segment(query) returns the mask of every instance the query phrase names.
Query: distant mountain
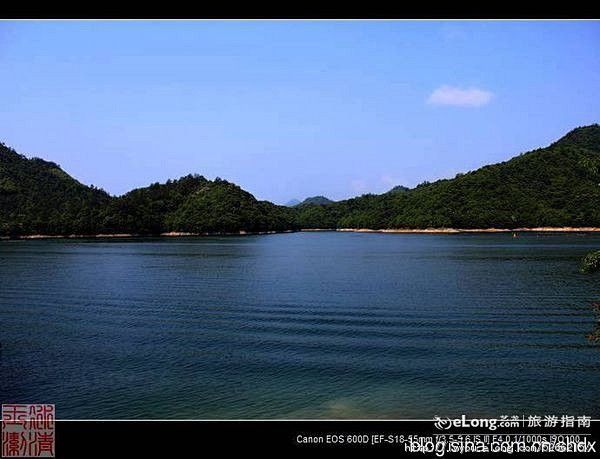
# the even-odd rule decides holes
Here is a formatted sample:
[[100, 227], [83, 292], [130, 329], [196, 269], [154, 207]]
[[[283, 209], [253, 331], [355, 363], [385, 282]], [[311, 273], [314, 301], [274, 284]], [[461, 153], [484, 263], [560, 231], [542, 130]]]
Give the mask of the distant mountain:
[[335, 202], [323, 196], [318, 195], [320, 196], [309, 197], [304, 200], [296, 206], [320, 205], [328, 205], [333, 203]]
[[256, 198], [236, 185], [221, 179], [209, 180], [196, 174], [134, 190], [120, 197], [113, 197], [100, 189], [82, 184], [63, 171], [57, 164], [37, 158], [29, 159], [0, 143], [0, 235], [129, 233], [140, 234], [159, 234], [165, 232], [252, 232], [290, 230], [301, 228], [418, 228], [441, 227], [468, 228], [509, 228], [551, 226], [600, 227], [600, 126], [596, 124], [575, 129], [549, 146], [525, 153], [505, 162], [488, 166], [447, 179], [424, 183], [412, 189], [400, 186], [380, 195], [371, 194], [336, 202], [321, 196], [310, 197], [293, 207], [279, 206]]
[[285, 203], [285, 206], [289, 207], [293, 207], [299, 204], [300, 204], [300, 200], [296, 199], [292, 199]]
[[382, 195], [368, 195], [335, 203], [316, 212], [312, 209], [301, 209], [298, 220], [302, 226], [317, 228], [417, 228], [440, 227], [469, 228], [507, 228], [553, 226], [600, 226], [600, 126], [596, 124], [575, 129], [550, 146], [522, 154], [506, 162], [487, 166], [455, 177], [430, 183], [425, 182], [413, 189], [398, 193], [386, 193]]

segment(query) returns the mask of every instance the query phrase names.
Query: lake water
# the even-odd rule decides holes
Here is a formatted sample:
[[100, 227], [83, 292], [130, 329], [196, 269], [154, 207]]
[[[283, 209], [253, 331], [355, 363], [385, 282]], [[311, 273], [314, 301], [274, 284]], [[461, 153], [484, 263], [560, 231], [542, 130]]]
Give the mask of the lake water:
[[166, 239], [5, 241], [0, 243], [0, 402], [5, 403], [55, 403], [59, 419], [214, 418], [423, 418], [435, 415], [570, 414], [600, 415], [600, 346], [590, 344], [585, 336], [594, 330], [597, 318], [590, 303], [600, 300], [600, 276], [578, 273], [579, 257], [600, 246], [600, 234], [484, 234], [441, 234], [294, 233], [263, 236], [218, 237]]

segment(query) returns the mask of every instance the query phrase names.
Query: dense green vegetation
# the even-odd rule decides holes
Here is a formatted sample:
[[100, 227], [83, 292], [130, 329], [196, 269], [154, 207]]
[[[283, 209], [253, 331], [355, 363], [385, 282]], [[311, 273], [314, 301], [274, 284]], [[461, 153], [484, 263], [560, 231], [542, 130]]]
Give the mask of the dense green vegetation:
[[560, 226], [600, 226], [600, 125], [577, 128], [549, 147], [522, 154], [508, 161], [432, 183], [424, 183], [412, 189], [399, 186], [381, 195], [370, 194], [347, 200], [335, 202], [321, 196], [310, 198], [293, 207], [278, 206], [265, 201], [259, 201], [236, 185], [221, 179], [209, 180], [196, 174], [134, 190], [120, 197], [112, 197], [100, 189], [83, 185], [68, 175], [56, 164], [35, 158], [29, 159], [0, 143], [0, 235], [49, 234], [89, 234], [112, 233], [155, 234], [171, 231], [201, 233], [205, 232], [270, 231], [304, 228], [417, 228], [440, 227], [468, 228]]
[[580, 269], [582, 273], [590, 273], [600, 271], [600, 250], [589, 253], [583, 258]]
[[35, 158], [29, 160], [3, 144], [0, 144], [0, 234], [18, 235], [39, 233], [46, 234], [88, 234], [97, 232], [102, 212], [112, 198], [102, 190], [79, 183], [63, 171], [54, 163]]
[[213, 182], [198, 175], [190, 175], [162, 184], [156, 183], [144, 188], [134, 190], [120, 197], [111, 197], [104, 191], [81, 184], [60, 169], [58, 165], [38, 159], [28, 159], [2, 144], [0, 150], [0, 235], [14, 236], [32, 234], [61, 235], [82, 235], [116, 233], [147, 234], [158, 234], [171, 231], [186, 232], [201, 232], [276, 231], [296, 228], [292, 210], [264, 201], [259, 201], [238, 186], [217, 178]]
[[158, 234], [170, 231], [200, 233], [208, 232], [267, 231], [275, 231], [295, 228], [291, 210], [265, 201], [257, 201], [253, 196], [236, 185], [217, 178], [213, 182], [198, 175], [190, 175], [164, 184], [155, 183], [145, 188], [137, 189], [111, 201], [106, 210], [102, 226], [102, 232], [115, 233]]
[[319, 208], [307, 207], [301, 208], [298, 220], [302, 226], [318, 228], [417, 228], [440, 227], [469, 228], [508, 228], [550, 226], [600, 226], [600, 126], [596, 125], [575, 129], [551, 146], [523, 154], [503, 163], [492, 165], [448, 179], [420, 185], [413, 189], [379, 195], [366, 195]]
[[171, 231], [204, 232], [230, 232], [243, 230], [252, 232], [269, 231], [280, 231], [295, 228], [293, 211], [288, 208], [276, 205], [266, 201], [257, 201], [253, 196], [236, 185], [223, 180], [217, 179], [198, 188], [186, 198], [180, 207], [166, 218], [166, 230]]
[[396, 193], [402, 193], [410, 190], [409, 188], [401, 185], [397, 185], [387, 192], [387, 193], [391, 194]]
[[331, 204], [335, 201], [333, 201], [324, 196], [318, 196], [308, 197], [297, 205], [297, 206], [320, 205], [326, 205]]

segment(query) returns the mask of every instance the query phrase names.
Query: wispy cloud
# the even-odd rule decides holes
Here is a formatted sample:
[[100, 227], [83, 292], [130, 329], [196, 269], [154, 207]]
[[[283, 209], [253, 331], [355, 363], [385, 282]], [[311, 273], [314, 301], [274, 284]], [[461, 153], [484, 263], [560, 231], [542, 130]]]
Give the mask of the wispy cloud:
[[439, 105], [461, 106], [466, 107], [480, 107], [489, 103], [495, 95], [492, 92], [478, 88], [473, 87], [465, 89], [447, 85], [443, 85], [432, 92], [426, 101], [430, 104]]

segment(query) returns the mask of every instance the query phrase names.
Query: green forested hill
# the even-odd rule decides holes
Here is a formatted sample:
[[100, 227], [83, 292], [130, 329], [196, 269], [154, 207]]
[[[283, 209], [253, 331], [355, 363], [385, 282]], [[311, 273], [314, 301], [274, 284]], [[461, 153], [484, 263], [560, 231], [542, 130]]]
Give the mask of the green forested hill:
[[596, 124], [574, 130], [550, 146], [522, 154], [506, 162], [488, 166], [448, 179], [424, 184], [401, 193], [387, 193], [383, 195], [367, 195], [326, 206], [302, 208], [298, 220], [306, 227], [385, 228], [417, 228], [440, 227], [469, 228], [507, 228], [549, 226], [600, 226], [600, 126]]
[[229, 232], [242, 230], [251, 232], [268, 231], [280, 231], [290, 229], [295, 229], [294, 214], [292, 210], [284, 206], [278, 206], [269, 202], [256, 200], [254, 196], [232, 183], [220, 179], [216, 179], [197, 190], [186, 199], [176, 212], [168, 216], [166, 222], [168, 231], [209, 232]]
[[327, 205], [332, 203], [335, 202], [331, 200], [324, 196], [318, 196], [308, 197], [301, 202], [297, 204], [297, 207], [317, 204], [320, 205]]
[[410, 190], [410, 188], [401, 185], [397, 185], [388, 191], [387, 193], [391, 194], [396, 193], [402, 193]]
[[600, 226], [600, 126], [596, 124], [576, 129], [548, 147], [522, 154], [508, 161], [484, 167], [449, 179], [423, 184], [412, 189], [399, 187], [380, 195], [372, 194], [337, 202], [317, 198], [292, 208], [258, 200], [235, 184], [219, 179], [211, 181], [199, 175], [192, 175], [134, 190], [120, 197], [112, 197], [102, 190], [81, 184], [52, 163], [37, 158], [29, 159], [0, 143], [0, 235], [129, 233], [140, 234], [158, 234], [164, 232], [210, 232], [265, 231], [307, 228], [418, 228], [441, 227], [468, 228], [506, 228], [552, 226]]
[[171, 231], [184, 232], [201, 232], [274, 231], [295, 229], [294, 213], [291, 209], [264, 201], [259, 201], [236, 185], [220, 179], [210, 181], [199, 175], [190, 175], [162, 184], [156, 183], [144, 188], [136, 189], [120, 197], [112, 197], [101, 190], [81, 184], [67, 174], [56, 164], [38, 159], [29, 159], [0, 144], [0, 235], [27, 235], [34, 234], [57, 235], [85, 235], [115, 233], [158, 234]]
[[0, 144], [0, 234], [79, 234], [89, 234], [97, 231], [101, 213], [111, 198], [107, 193], [99, 189], [83, 185], [64, 172], [57, 164], [37, 158], [28, 159], [3, 144]]
[[196, 190], [205, 186], [209, 181], [200, 175], [189, 175], [176, 180], [169, 180], [165, 184], [155, 183], [147, 187], [135, 189], [118, 198], [113, 198], [103, 213], [102, 232], [111, 233], [125, 233], [158, 234], [167, 230], [165, 220], [182, 205], [189, 196]]
[[113, 233], [159, 234], [165, 232], [190, 232], [194, 233], [215, 232], [231, 232], [246, 231], [250, 232], [287, 230], [294, 228], [293, 213], [289, 208], [275, 205], [269, 202], [256, 200], [253, 195], [243, 190], [239, 186], [218, 178], [212, 181], [198, 175], [189, 175], [182, 178], [162, 184], [155, 183], [147, 187], [134, 190], [120, 197], [113, 199], [106, 210], [103, 231]]

